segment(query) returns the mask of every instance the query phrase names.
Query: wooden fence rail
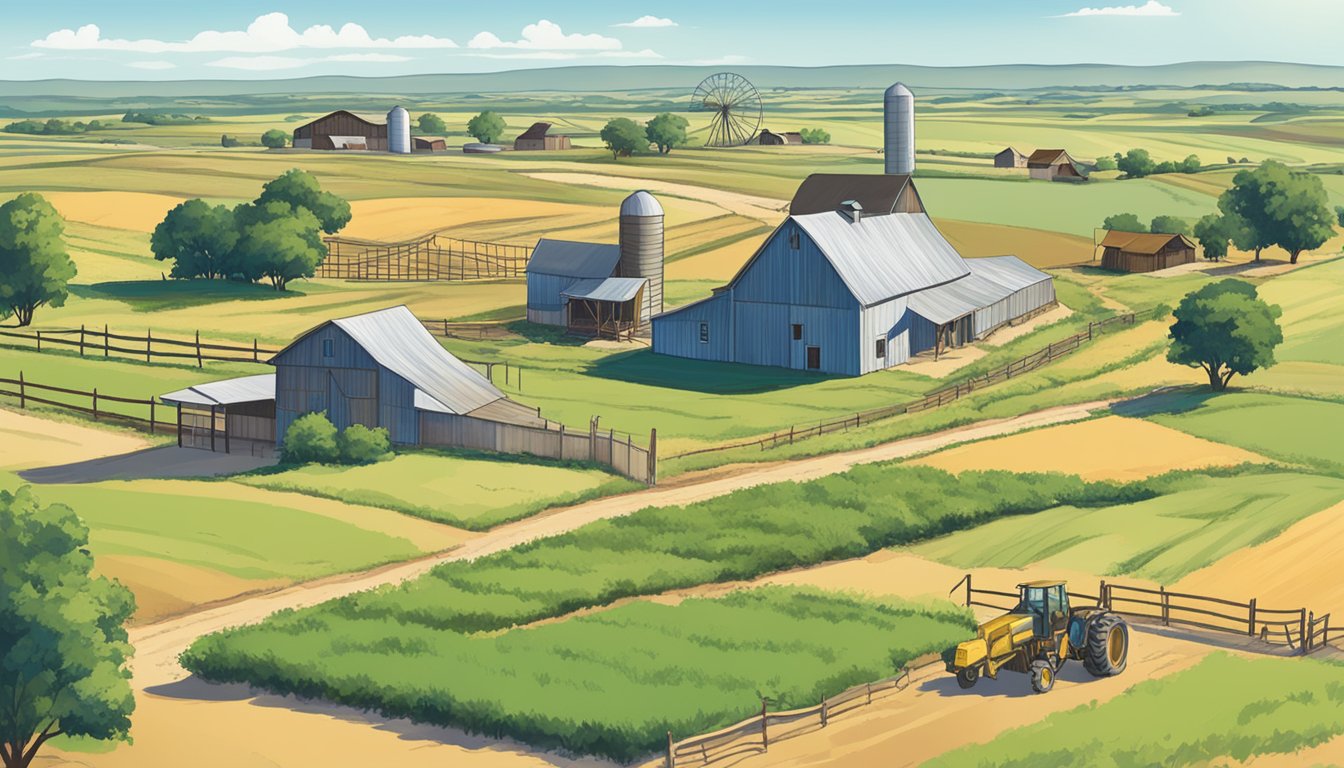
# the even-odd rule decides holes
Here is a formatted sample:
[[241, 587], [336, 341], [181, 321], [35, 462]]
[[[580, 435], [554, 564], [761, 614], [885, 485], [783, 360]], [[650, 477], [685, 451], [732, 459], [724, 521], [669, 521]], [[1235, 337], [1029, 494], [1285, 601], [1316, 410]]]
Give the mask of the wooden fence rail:
[[[153, 399], [131, 398], [100, 393], [97, 388], [88, 391], [43, 384], [28, 379], [21, 371], [16, 379], [0, 378], [0, 395], [17, 399], [20, 409], [26, 409], [31, 404], [39, 404], [89, 415], [96, 421], [103, 421], [138, 427], [150, 432], [169, 431], [176, 428], [173, 422], [166, 422], [158, 418], [158, 403]], [[145, 407], [145, 417], [126, 413], [122, 410], [112, 411], [100, 406], [109, 403]], [[44, 393], [89, 399], [89, 406], [51, 398]]]
[[832, 719], [869, 704], [891, 693], [907, 689], [911, 684], [912, 672], [942, 662], [935, 653], [914, 660], [897, 675], [873, 682], [856, 685], [830, 697], [822, 699], [817, 705], [786, 711], [770, 712], [768, 699], [762, 699], [760, 712], [748, 719], [714, 732], [678, 741], [668, 731], [665, 768], [706, 765], [727, 758], [746, 754], [767, 752], [771, 744], [827, 727]]
[[[1072, 600], [1095, 604], [1120, 615], [1153, 620], [1164, 626], [1178, 625], [1257, 638], [1271, 644], [1284, 645], [1304, 655], [1325, 648], [1333, 635], [1338, 639], [1339, 626], [1330, 626], [1330, 613], [1318, 617], [1306, 608], [1274, 609], [1261, 607], [1257, 598], [1244, 601], [1173, 591], [1161, 585], [1156, 589], [1100, 581], [1097, 595], [1068, 591]], [[979, 606], [1007, 611], [1015, 608], [1018, 593], [972, 587], [972, 576], [968, 574], [951, 589], [955, 592], [964, 588], [963, 603], [968, 606]]]
[[760, 438], [687, 451], [668, 457], [672, 459], [758, 446], [761, 451], [783, 445], [790, 445], [799, 440], [851, 429], [897, 416], [929, 410], [952, 403], [978, 391], [1039, 368], [1072, 353], [1114, 325], [1134, 325], [1141, 314], [1127, 313], [1089, 324], [1088, 330], [1053, 343], [1031, 354], [988, 372], [933, 391], [916, 401], [883, 407], [805, 426], [796, 425]]
[[421, 238], [400, 242], [387, 242], [338, 237], [325, 238], [328, 254], [316, 271], [315, 277], [365, 281], [458, 281], [522, 277], [531, 256], [532, 246], [455, 239], [437, 234], [431, 234]]
[[144, 336], [111, 332], [105, 324], [101, 330], [82, 326], [77, 329], [0, 330], [0, 339], [20, 339], [34, 342], [36, 351], [50, 350], [54, 347], [77, 348], [81, 357], [92, 356], [110, 357], [113, 353], [136, 358], [143, 358], [146, 363], [154, 362], [155, 358], [167, 358], [173, 360], [194, 360], [198, 367], [203, 367], [205, 361], [242, 362], [261, 363], [265, 357], [275, 354], [279, 350], [263, 347], [254, 338], [251, 345], [203, 342], [198, 331], [193, 339], [185, 340], [153, 335], [153, 330], [148, 328]]

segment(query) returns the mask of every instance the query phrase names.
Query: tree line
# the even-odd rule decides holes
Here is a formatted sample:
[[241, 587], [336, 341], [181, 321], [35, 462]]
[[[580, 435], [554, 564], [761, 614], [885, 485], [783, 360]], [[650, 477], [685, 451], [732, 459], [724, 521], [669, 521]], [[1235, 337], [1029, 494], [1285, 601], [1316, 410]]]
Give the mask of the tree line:
[[174, 278], [230, 279], [251, 282], [266, 280], [277, 290], [284, 290], [291, 280], [313, 275], [328, 253], [323, 234], [334, 234], [348, 223], [352, 215], [347, 201], [321, 189], [313, 175], [295, 168], [264, 185], [261, 193], [254, 201], [233, 206], [212, 205], [200, 199], [188, 200], [171, 209], [151, 235], [151, 249], [156, 259], [173, 262], [169, 275]]
[[52, 118], [45, 121], [30, 119], [9, 123], [3, 128], [4, 132], [16, 134], [33, 135], [79, 135], [84, 133], [109, 129], [110, 125], [99, 120], [95, 119], [86, 123], [81, 121], [67, 121], [56, 118]]

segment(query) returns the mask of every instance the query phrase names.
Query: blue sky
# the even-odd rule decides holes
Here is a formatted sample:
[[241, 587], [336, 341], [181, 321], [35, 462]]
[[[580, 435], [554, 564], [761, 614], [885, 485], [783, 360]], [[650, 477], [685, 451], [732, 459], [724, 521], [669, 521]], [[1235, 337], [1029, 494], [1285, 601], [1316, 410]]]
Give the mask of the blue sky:
[[1344, 65], [1344, 48], [1337, 33], [1344, 28], [1344, 0], [958, 0], [835, 3], [702, 0], [598, 2], [398, 2], [279, 0], [215, 2], [5, 0], [5, 23], [0, 32], [0, 79], [82, 78], [89, 79], [279, 78], [329, 74], [382, 76], [414, 73], [469, 72], [580, 64], [825, 65], [891, 63], [954, 66], [1008, 63], [1073, 63], [1156, 64], [1200, 60], [1259, 60]]

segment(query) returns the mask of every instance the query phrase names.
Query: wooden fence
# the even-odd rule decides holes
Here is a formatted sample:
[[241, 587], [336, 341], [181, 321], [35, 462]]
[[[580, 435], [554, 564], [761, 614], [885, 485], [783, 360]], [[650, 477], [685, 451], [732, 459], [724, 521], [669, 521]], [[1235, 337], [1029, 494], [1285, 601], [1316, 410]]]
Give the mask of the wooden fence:
[[202, 368], [205, 361], [252, 362], [259, 363], [279, 350], [261, 347], [255, 338], [250, 345], [203, 342], [198, 331], [192, 340], [184, 340], [154, 335], [151, 328], [142, 336], [110, 332], [106, 325], [100, 330], [82, 325], [79, 329], [31, 330], [0, 330], [0, 339], [16, 339], [34, 342], [37, 352], [48, 351], [56, 348], [77, 349], [81, 357], [88, 356], [110, 357], [113, 353], [154, 363], [155, 358], [166, 358], [173, 361], [193, 361]]
[[863, 707], [892, 693], [905, 690], [911, 685], [912, 671], [942, 662], [935, 654], [919, 658], [905, 667], [900, 674], [874, 682], [853, 686], [810, 707], [771, 713], [768, 699], [762, 699], [760, 713], [748, 719], [714, 732], [675, 742], [672, 733], [668, 731], [668, 743], [665, 757], [665, 768], [677, 768], [681, 766], [699, 766], [735, 756], [767, 752], [770, 744], [825, 728], [834, 718]]
[[1053, 343], [1031, 354], [985, 373], [933, 391], [916, 401], [883, 407], [809, 425], [796, 425], [757, 439], [688, 451], [668, 457], [674, 459], [703, 454], [754, 447], [764, 450], [782, 445], [791, 445], [797, 441], [830, 433], [846, 431], [868, 424], [901, 415], [934, 409], [957, 401], [975, 392], [1040, 368], [1075, 351], [1113, 326], [1135, 324], [1139, 315], [1135, 313], [1128, 313], [1089, 324], [1087, 330]]
[[436, 335], [448, 338], [477, 341], [506, 339], [515, 336], [503, 322], [451, 322], [447, 319], [437, 320], [421, 318], [421, 322], [427, 330]]
[[[1118, 584], [1101, 581], [1096, 595], [1068, 591], [1071, 599], [1091, 603], [1125, 616], [1152, 620], [1164, 626], [1178, 625], [1240, 635], [1287, 647], [1304, 654], [1325, 648], [1333, 638], [1338, 641], [1343, 627], [1331, 626], [1329, 613], [1318, 617], [1306, 608], [1284, 609], [1261, 607], [1255, 597], [1243, 602], [1216, 597], [1172, 591], [1160, 586], [1156, 589]], [[1016, 604], [1018, 593], [974, 588], [969, 573], [951, 591], [955, 592], [964, 587], [964, 603], [968, 606], [979, 606], [1010, 611]]]
[[324, 238], [329, 253], [314, 275], [320, 278], [372, 281], [460, 281], [523, 276], [532, 251], [530, 246], [463, 240], [431, 234], [421, 238], [399, 242], [387, 242], [338, 237]]
[[[21, 371], [16, 379], [0, 378], [0, 396], [16, 398], [21, 409], [26, 409], [31, 404], [39, 404], [89, 415], [96, 421], [102, 421], [137, 427], [151, 432], [176, 430], [174, 422], [166, 422], [158, 418], [158, 405], [154, 399], [130, 398], [100, 393], [97, 388], [87, 391], [42, 384], [28, 380]], [[112, 411], [105, 406], [110, 403], [142, 407], [146, 410], [144, 416], [126, 413], [124, 409]], [[90, 400], [88, 405], [53, 399], [57, 395]]]

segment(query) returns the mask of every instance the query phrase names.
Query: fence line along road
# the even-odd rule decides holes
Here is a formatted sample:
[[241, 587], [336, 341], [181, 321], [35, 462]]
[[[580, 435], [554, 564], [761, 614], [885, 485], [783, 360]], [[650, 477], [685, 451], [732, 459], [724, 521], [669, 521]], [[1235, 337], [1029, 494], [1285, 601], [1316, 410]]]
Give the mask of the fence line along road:
[[[1177, 625], [1237, 635], [1287, 647], [1301, 654], [1308, 654], [1326, 648], [1332, 637], [1338, 642], [1344, 627], [1332, 626], [1330, 613], [1319, 616], [1306, 608], [1274, 609], [1261, 607], [1256, 598], [1243, 601], [1172, 591], [1161, 585], [1157, 589], [1112, 583], [1102, 580], [1095, 595], [1069, 591], [1070, 598], [1098, 605], [1107, 610], [1126, 616], [1157, 621], [1163, 626]], [[973, 588], [971, 574], [967, 575], [951, 589], [955, 592], [964, 587], [964, 604], [1008, 611], [1014, 607], [1019, 596], [1014, 592]]]
[[[109, 357], [114, 354], [142, 359], [151, 364], [155, 358], [167, 358], [174, 361], [195, 361], [198, 367], [203, 367], [205, 361], [240, 362], [260, 363], [280, 350], [260, 346], [255, 337], [251, 345], [203, 342], [198, 330], [191, 341], [153, 335], [152, 329], [147, 329], [145, 336], [112, 333], [105, 324], [102, 330], [81, 325], [79, 329], [62, 329], [21, 331], [5, 329], [0, 331], [0, 339], [20, 339], [34, 342], [36, 351], [40, 352], [58, 347], [77, 348], [81, 357], [92, 356]], [[11, 342], [6, 346], [19, 346]]]
[[[155, 399], [130, 398], [100, 393], [97, 388], [87, 391], [42, 384], [28, 380], [21, 371], [17, 379], [0, 378], [0, 395], [16, 398], [21, 409], [28, 409], [30, 402], [90, 415], [96, 421], [104, 421], [137, 427], [151, 432], [176, 430], [176, 424], [158, 419], [157, 406]], [[146, 416], [138, 416], [99, 407], [106, 403], [113, 403], [146, 407]], [[51, 399], [58, 394], [90, 399], [89, 406]]]
[[767, 752], [770, 744], [826, 728], [832, 719], [868, 705], [892, 693], [906, 690], [911, 685], [912, 672], [942, 663], [937, 654], [930, 654], [914, 660], [897, 675], [873, 682], [853, 686], [810, 707], [778, 712], [769, 712], [769, 701], [763, 697], [759, 714], [718, 731], [674, 742], [672, 733], [668, 731], [668, 743], [665, 755], [665, 768], [678, 768], [682, 766], [700, 766], [734, 756]]
[[860, 426], [902, 415], [934, 409], [957, 401], [975, 392], [1035, 370], [1072, 353], [1111, 327], [1118, 325], [1135, 325], [1140, 313], [1127, 313], [1096, 322], [1090, 322], [1087, 330], [1053, 343], [1031, 354], [985, 373], [933, 391], [916, 401], [883, 407], [832, 420], [804, 426], [796, 425], [760, 438], [687, 451], [666, 458], [674, 459], [757, 446], [762, 451], [816, 436], [853, 429]]

